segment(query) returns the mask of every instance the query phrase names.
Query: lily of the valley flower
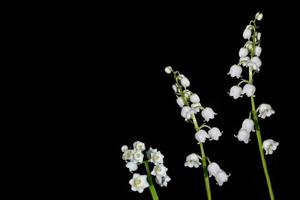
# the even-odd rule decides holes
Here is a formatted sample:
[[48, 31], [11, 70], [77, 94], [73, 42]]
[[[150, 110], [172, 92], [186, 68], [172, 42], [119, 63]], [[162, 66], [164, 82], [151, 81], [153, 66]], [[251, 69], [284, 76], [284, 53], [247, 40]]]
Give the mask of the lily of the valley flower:
[[143, 155], [142, 151], [138, 150], [136, 150], [133, 155], [133, 158], [136, 162], [141, 163], [143, 162], [144, 154]]
[[239, 59], [239, 62], [243, 65], [241, 66], [247, 67], [248, 67], [248, 66], [250, 59], [248, 56], [247, 57], [243, 57]]
[[145, 144], [139, 141], [137, 141], [133, 143], [133, 147], [138, 150], [143, 151], [145, 150]]
[[183, 98], [184, 97], [178, 97], [176, 101], [178, 105], [182, 108], [185, 104]]
[[165, 71], [167, 74], [171, 74], [172, 72], [172, 67], [171, 66], [167, 66], [166, 68], [165, 66]]
[[261, 71], [260, 70], [260, 68], [262, 64], [262, 62], [259, 57], [255, 56], [256, 57], [251, 58], [251, 60], [250, 60], [252, 64], [251, 66], [253, 69], [254, 70], [257, 72]]
[[151, 173], [151, 174], [155, 176], [166, 176], [166, 171], [167, 173], [168, 168], [166, 168], [163, 164], [159, 164], [155, 166], [154, 167]]
[[137, 163], [133, 161], [129, 162], [126, 164], [126, 166], [129, 170], [131, 172], [136, 171], [138, 168]]
[[162, 155], [160, 151], [157, 151], [157, 149], [152, 149], [152, 151], [150, 155], [151, 156], [150, 161], [151, 162], [155, 164], [155, 165], [160, 164], [162, 164], [163, 163], [164, 155]]
[[222, 137], [222, 133], [219, 128], [215, 127], [211, 128], [208, 132], [209, 138], [211, 140], [218, 140], [221, 135]]
[[250, 132], [249, 132], [245, 129], [241, 128], [243, 129], [240, 129], [237, 136], [235, 135], [233, 136], [237, 137], [239, 141], [243, 141], [244, 143], [248, 144], [250, 139]]
[[242, 57], [246, 57], [247, 56], [249, 52], [247, 48], [243, 47], [239, 50], [239, 55], [242, 59]]
[[209, 173], [209, 177], [214, 176], [216, 181], [219, 186], [222, 186], [224, 182], [227, 182], [230, 175], [228, 175], [221, 169], [217, 163], [213, 162], [208, 165], [207, 169]]
[[259, 12], [257, 12], [255, 16], [255, 19], [259, 21], [261, 21], [263, 17], [263, 14]]
[[185, 118], [186, 121], [190, 119], [191, 119], [192, 115], [197, 113], [197, 110], [193, 109], [192, 108], [188, 106], [184, 106], [183, 108], [182, 106], [181, 115], [184, 119]]
[[141, 193], [143, 192], [145, 188], [149, 187], [149, 183], [147, 181], [147, 175], [141, 175], [137, 173], [135, 173], [132, 178], [129, 182], [129, 183], [131, 186], [131, 190], [134, 191], [139, 191], [137, 192]]
[[185, 88], [190, 86], [190, 81], [184, 76], [183, 75], [180, 79], [180, 81], [181, 85]]
[[205, 143], [206, 139], [210, 137], [209, 136], [208, 133], [204, 130], [200, 129], [202, 130], [200, 130], [195, 134], [195, 138], [198, 142], [198, 144], [201, 143]]
[[124, 152], [127, 150], [128, 150], [128, 146], [127, 145], [123, 145], [121, 148], [121, 151]]
[[207, 107], [203, 109], [201, 113], [201, 114], [204, 119], [204, 120], [208, 122], [210, 119], [214, 119], [214, 116], [218, 114], [214, 112], [212, 108], [208, 107]]
[[130, 149], [127, 149], [123, 151], [122, 159], [126, 161], [128, 160], [132, 160], [133, 159], [133, 155], [134, 151]]
[[166, 187], [168, 183], [171, 179], [168, 175], [164, 175], [166, 176], [156, 176], [156, 180], [155, 178], [157, 185], [158, 183], [161, 187], [165, 186]]
[[259, 41], [261, 40], [261, 33], [259, 32], [257, 32], [257, 37], [256, 35], [257, 41]]
[[208, 165], [207, 169], [209, 173], [209, 177], [214, 176], [216, 176], [219, 171], [221, 171], [221, 170], [218, 164], [214, 162], [212, 162]]
[[197, 168], [201, 165], [200, 158], [201, 160], [201, 157], [195, 153], [193, 153], [189, 155], [186, 157], [186, 161], [184, 165], [184, 166], [192, 168], [194, 167]]
[[254, 123], [252, 119], [245, 119], [242, 124], [242, 129], [248, 130], [246, 131], [250, 133], [251, 131], [254, 132], [255, 132], [254, 125]]
[[173, 91], [176, 93], [178, 92], [178, 88], [174, 83], [172, 86]]
[[241, 67], [238, 65], [235, 65], [231, 66], [231, 67], [228, 73], [228, 75], [230, 75], [233, 79], [233, 77], [240, 78], [242, 73], [242, 67]]
[[263, 142], [263, 147], [265, 151], [265, 153], [266, 155], [271, 154], [273, 154], [273, 150], [274, 152], [277, 148], [279, 144], [280, 143], [276, 142], [272, 139], [268, 139]]
[[245, 29], [243, 33], [243, 38], [246, 39], [250, 39], [252, 32], [251, 33], [252, 26], [248, 25]]
[[200, 102], [200, 99], [198, 95], [194, 93], [194, 94], [191, 95], [189, 99], [191, 103], [195, 104]]
[[242, 91], [242, 94], [245, 94], [249, 97], [254, 96], [255, 90], [256, 92], [256, 87], [254, 85], [250, 84], [245, 84]]
[[238, 86], [232, 86], [230, 90], [229, 95], [233, 97], [235, 99], [236, 99], [242, 96], [242, 88]]
[[276, 112], [272, 109], [271, 105], [263, 103], [257, 108], [257, 109], [259, 113], [259, 115], [257, 115], [263, 119], [267, 118], [265, 117], [270, 117], [271, 115], [275, 113]]
[[262, 49], [260, 46], [256, 46], [255, 49], [255, 55], [258, 57], [261, 55]]
[[218, 173], [215, 177], [216, 180], [218, 185], [221, 186], [223, 185], [223, 183], [228, 181], [228, 177], [231, 175], [227, 175], [223, 170], [219, 172]]

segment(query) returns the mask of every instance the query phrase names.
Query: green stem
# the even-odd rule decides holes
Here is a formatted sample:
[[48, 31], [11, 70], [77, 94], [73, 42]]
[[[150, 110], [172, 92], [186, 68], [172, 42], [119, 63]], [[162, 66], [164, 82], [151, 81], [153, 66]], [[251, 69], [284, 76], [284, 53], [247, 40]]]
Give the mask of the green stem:
[[159, 198], [156, 191], [155, 186], [154, 186], [151, 174], [149, 167], [148, 161], [146, 161], [144, 162], [147, 173], [148, 183], [149, 181], [149, 189], [153, 200], [159, 200]]
[[260, 155], [263, 167], [266, 180], [269, 192], [270, 198], [271, 200], [275, 200], [274, 194], [272, 188], [272, 186], [268, 171], [267, 165], [264, 154], [263, 149], [263, 147], [261, 135], [260, 126], [259, 126], [257, 114], [255, 106], [254, 97], [251, 97], [251, 102], [253, 118], [255, 125], [256, 133], [258, 144]]
[[[251, 98], [251, 102], [252, 114], [255, 125], [256, 133], [260, 155], [264, 172], [268, 188], [270, 197], [271, 200], [275, 200], [274, 194], [272, 188], [272, 186], [268, 171], [267, 165], [264, 154], [260, 128], [258, 120], [258, 118], [255, 105], [254, 97], [252, 95]], [[253, 40], [252, 45], [253, 43], [251, 54], [251, 58], [254, 56], [256, 44], [256, 36], [255, 38], [256, 32], [256, 25], [254, 20], [254, 33], [252, 39]], [[249, 81], [252, 85], [253, 83], [253, 76], [254, 74], [251, 68], [249, 66]]]
[[[211, 193], [210, 186], [209, 177], [207, 169], [207, 164], [206, 160], [207, 160], [205, 153], [203, 144], [201, 142], [200, 144], [200, 148], [202, 160], [202, 164], [204, 177], [205, 185], [206, 189], [207, 197], [208, 200], [211, 200]], [[196, 131], [199, 131], [200, 129], [196, 118], [195, 115], [192, 115], [192, 117], [194, 125]]]

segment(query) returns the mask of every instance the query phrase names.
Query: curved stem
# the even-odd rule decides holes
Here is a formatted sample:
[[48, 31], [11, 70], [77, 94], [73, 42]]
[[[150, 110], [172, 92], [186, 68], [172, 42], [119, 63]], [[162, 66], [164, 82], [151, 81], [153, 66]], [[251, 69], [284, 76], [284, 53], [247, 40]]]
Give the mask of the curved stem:
[[[202, 159], [202, 163], [204, 178], [206, 190], [207, 195], [207, 199], [210, 200], [211, 200], [211, 193], [210, 186], [209, 177], [207, 169], [207, 164], [206, 160], [207, 160], [204, 149], [203, 143], [200, 143], [200, 148]], [[194, 114], [193, 113], [192, 117], [194, 125], [195, 130], [198, 131], [200, 130], [200, 128], [198, 124], [197, 120]]]
[[149, 189], [153, 200], [159, 200], [159, 198], [156, 191], [155, 186], [154, 186], [151, 174], [149, 167], [148, 161], [146, 161], [144, 162], [147, 173], [147, 177], [149, 184]]
[[271, 182], [268, 171], [267, 165], [264, 154], [263, 150], [263, 146], [262, 141], [260, 127], [258, 121], [257, 112], [256, 112], [254, 99], [255, 98], [251, 97], [251, 103], [253, 119], [255, 124], [256, 133], [258, 144], [260, 155], [262, 163], [265, 176], [269, 192], [270, 198], [272, 200], [274, 200], [275, 199], [273, 191]]

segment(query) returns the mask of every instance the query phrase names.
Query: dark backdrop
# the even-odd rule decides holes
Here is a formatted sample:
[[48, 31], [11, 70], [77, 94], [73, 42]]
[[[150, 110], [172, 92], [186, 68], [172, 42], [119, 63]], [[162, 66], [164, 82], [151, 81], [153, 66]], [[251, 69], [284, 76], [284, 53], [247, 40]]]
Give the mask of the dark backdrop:
[[[76, 28], [65, 36], [70, 43], [73, 53], [67, 53], [72, 61], [67, 75], [72, 81], [68, 81], [62, 95], [72, 94], [72, 98], [63, 102], [72, 118], [59, 123], [71, 122], [67, 124], [67, 146], [61, 156], [61, 164], [55, 167], [63, 174], [54, 190], [65, 191], [66, 196], [72, 195], [98, 199], [151, 199], [149, 191], [145, 190], [143, 194], [132, 192], [128, 183], [131, 177], [121, 157], [120, 147], [124, 144], [130, 145], [137, 140], [145, 142], [147, 147], [158, 148], [165, 156], [165, 164], [169, 169], [168, 174], [172, 179], [167, 188], [156, 187], [161, 199], [205, 199], [206, 195], [202, 169], [190, 169], [183, 166], [187, 154], [200, 151], [194, 138], [194, 129], [182, 119], [171, 86], [174, 80], [164, 72], [164, 67], [170, 65], [187, 76], [191, 82], [191, 90], [199, 94], [203, 105], [212, 107], [218, 114], [209, 124], [219, 127], [223, 131], [223, 135], [218, 142], [205, 142], [205, 150], [210, 159], [217, 162], [227, 173], [231, 173], [230, 180], [221, 187], [217, 186], [214, 179], [210, 179], [213, 199], [254, 199], [259, 200], [268, 199], [268, 192], [259, 156], [255, 134], [251, 136], [252, 141], [247, 146], [232, 136], [238, 132], [242, 122], [250, 110], [250, 99], [245, 97], [234, 101], [227, 93], [232, 85], [238, 83], [227, 75], [231, 65], [237, 63], [239, 48], [245, 43], [241, 33], [258, 10], [264, 14], [264, 18], [259, 24], [262, 35], [261, 45], [263, 49], [261, 57], [263, 63], [260, 73], [255, 75], [256, 95], [256, 104], [264, 102], [271, 104], [277, 113], [271, 117], [260, 121], [263, 139], [272, 138], [281, 144], [274, 154], [266, 157], [276, 199], [287, 199], [281, 183], [282, 173], [282, 154], [290, 110], [285, 107], [293, 104], [293, 91], [290, 84], [294, 83], [292, 67], [288, 62], [289, 56], [288, 40], [291, 35], [291, 27], [288, 22], [292, 13], [281, 4], [250, 1], [228, 4], [211, 3], [187, 4], [130, 4], [126, 3], [100, 7], [96, 10], [82, 9], [74, 11], [76, 18], [69, 17]], [[103, 192], [107, 192], [109, 196], [103, 197]], [[65, 27], [71, 22], [66, 20]]]

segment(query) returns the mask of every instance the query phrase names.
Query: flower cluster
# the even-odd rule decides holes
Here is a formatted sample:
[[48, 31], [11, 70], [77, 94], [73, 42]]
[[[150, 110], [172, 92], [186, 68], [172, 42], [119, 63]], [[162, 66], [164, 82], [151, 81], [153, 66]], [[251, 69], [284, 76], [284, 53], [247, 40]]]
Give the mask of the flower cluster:
[[[257, 13], [255, 19], [256, 20], [251, 21], [249, 25], [247, 25], [243, 33], [243, 38], [247, 40], [244, 45], [240, 48], [239, 53], [239, 60], [238, 64], [232, 65], [228, 73], [232, 78], [236, 77], [236, 78], [241, 80], [239, 84], [231, 87], [229, 94], [231, 96], [235, 99], [237, 99], [245, 95], [249, 97], [255, 96], [256, 87], [252, 83], [252, 81], [242, 79], [243, 68], [248, 68], [257, 73], [259, 72], [262, 64], [260, 57], [262, 50], [260, 45], [261, 37], [261, 33], [256, 31], [257, 27], [256, 28], [255, 22], [261, 20], [263, 16], [262, 13]], [[239, 86], [244, 83], [245, 83], [243, 87]]]
[[[212, 119], [217, 115], [212, 108], [208, 107], [203, 107], [197, 94], [188, 89], [190, 85], [190, 80], [178, 71], [174, 71], [170, 65], [164, 69], [167, 74], [173, 74], [175, 80], [175, 84], [171, 85], [174, 91], [177, 99], [175, 100], [181, 109], [181, 116], [186, 120], [184, 121], [190, 122], [194, 125], [196, 132], [194, 136], [198, 143], [201, 145], [206, 142], [206, 139], [219, 141], [219, 137], [223, 135], [219, 128], [215, 127], [211, 127], [203, 123], [200, 127], [195, 116], [200, 112], [204, 122], [208, 122]], [[186, 157], [186, 160], [184, 164], [185, 167], [193, 168], [197, 168], [201, 165], [202, 161], [202, 157], [194, 152]], [[226, 181], [222, 171], [220, 171], [220, 175], [216, 179], [219, 185], [221, 185], [228, 180], [228, 176], [226, 176]]]
[[[245, 95], [248, 97], [254, 98], [255, 96], [256, 88], [253, 83], [253, 78], [254, 74], [259, 72], [261, 68], [262, 64], [260, 57], [262, 50], [260, 43], [261, 43], [261, 33], [257, 29], [256, 22], [262, 20], [263, 14], [258, 12], [255, 16], [255, 19], [251, 21], [246, 27], [243, 33], [243, 38], [247, 40], [244, 45], [240, 48], [239, 53], [239, 60], [238, 64], [234, 64], [230, 69], [228, 73], [232, 78], [240, 79], [240, 82], [236, 85], [232, 86], [229, 92], [229, 94], [232, 98], [237, 99]], [[250, 134], [254, 129], [254, 121], [250, 118], [244, 120], [241, 128], [236, 136], [238, 140], [243, 142], [247, 144], [250, 140]], [[275, 112], [269, 104], [263, 103], [259, 105], [256, 111], [259, 117], [263, 119], [270, 116], [275, 113]], [[242, 79], [243, 68], [247, 68], [249, 80]], [[240, 86], [244, 83], [243, 87]], [[268, 152], [266, 149], [266, 155]]]
[[[176, 83], [172, 87], [175, 93], [177, 99], [175, 100], [181, 109], [181, 116], [188, 122], [195, 123], [195, 115], [200, 112], [202, 117], [205, 122], [209, 122], [210, 119], [214, 119], [215, 115], [217, 115], [212, 108], [208, 107], [204, 107], [201, 105], [199, 96], [188, 89], [187, 89], [190, 85], [190, 81], [182, 74], [177, 71], [174, 72], [171, 66], [165, 67], [165, 72], [169, 74], [173, 73]], [[210, 127], [205, 124], [203, 124], [195, 134], [195, 139], [200, 143], [205, 143], [206, 139], [213, 140], [218, 140], [222, 133], [217, 127]], [[208, 128], [209, 130], [205, 132], [204, 128]]]
[[[130, 170], [128, 171], [133, 172], [138, 169], [138, 165], [148, 162], [150, 162], [154, 164], [153, 171], [152, 169], [151, 175], [154, 175], [156, 178], [156, 183], [160, 185], [161, 186], [167, 186], [168, 182], [171, 180], [167, 173], [166, 173], [168, 169], [163, 165], [164, 159], [164, 155], [160, 154], [162, 153], [156, 149], [151, 148], [146, 152], [146, 160], [143, 159], [145, 158], [144, 154], [145, 148], [146, 150], [145, 144], [139, 141], [137, 141], [133, 143], [133, 149], [129, 149], [127, 145], [123, 145], [121, 148], [122, 153], [123, 152], [122, 158], [126, 163], [126, 167]], [[137, 191], [141, 194], [143, 192], [145, 188], [149, 187], [149, 184], [147, 180], [147, 175], [141, 175], [137, 173], [134, 173], [132, 179], [128, 182], [131, 186], [132, 191]]]

